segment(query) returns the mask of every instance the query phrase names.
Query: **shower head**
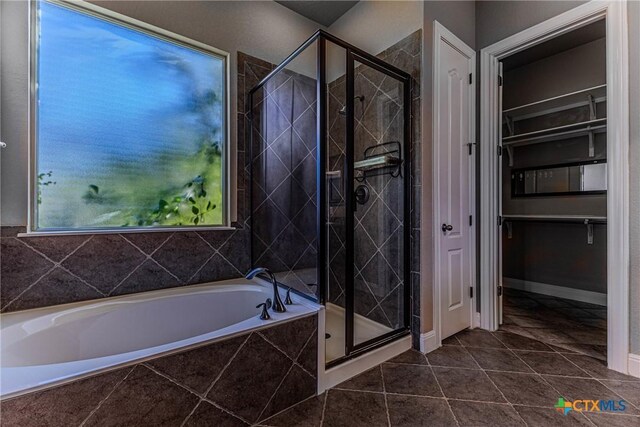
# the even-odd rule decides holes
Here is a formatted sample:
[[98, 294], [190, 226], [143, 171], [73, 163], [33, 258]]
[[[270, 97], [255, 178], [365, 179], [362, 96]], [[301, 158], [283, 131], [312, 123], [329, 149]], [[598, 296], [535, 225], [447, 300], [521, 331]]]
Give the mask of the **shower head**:
[[[346, 115], [346, 105], [345, 105], [337, 112], [341, 115]], [[365, 98], [364, 95], [359, 95], [354, 97], [354, 99], [356, 99], [363, 103]]]

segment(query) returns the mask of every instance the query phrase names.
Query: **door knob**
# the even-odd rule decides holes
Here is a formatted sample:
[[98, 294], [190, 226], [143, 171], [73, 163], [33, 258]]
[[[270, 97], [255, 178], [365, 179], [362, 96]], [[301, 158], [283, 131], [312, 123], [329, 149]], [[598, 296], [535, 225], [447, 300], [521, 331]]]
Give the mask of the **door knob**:
[[453, 226], [449, 224], [442, 224], [441, 229], [442, 231], [446, 233], [447, 231], [451, 231], [453, 230]]

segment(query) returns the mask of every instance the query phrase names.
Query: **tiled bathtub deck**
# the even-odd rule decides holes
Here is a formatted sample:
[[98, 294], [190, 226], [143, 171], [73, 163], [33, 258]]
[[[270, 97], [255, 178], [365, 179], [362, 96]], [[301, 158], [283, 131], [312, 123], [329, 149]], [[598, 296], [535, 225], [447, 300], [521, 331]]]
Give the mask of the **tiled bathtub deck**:
[[[594, 358], [558, 347], [551, 347], [540, 341], [507, 332], [490, 332], [476, 330], [462, 332], [446, 340], [443, 347], [425, 356], [418, 352], [410, 351], [328, 391], [324, 395], [312, 398], [260, 424], [276, 427], [309, 426], [483, 426], [640, 426], [640, 380], [608, 370], [602, 362]], [[628, 404], [626, 415], [610, 414], [580, 414], [572, 411], [565, 417], [552, 408], [561, 395], [570, 400], [579, 399], [625, 400]]]

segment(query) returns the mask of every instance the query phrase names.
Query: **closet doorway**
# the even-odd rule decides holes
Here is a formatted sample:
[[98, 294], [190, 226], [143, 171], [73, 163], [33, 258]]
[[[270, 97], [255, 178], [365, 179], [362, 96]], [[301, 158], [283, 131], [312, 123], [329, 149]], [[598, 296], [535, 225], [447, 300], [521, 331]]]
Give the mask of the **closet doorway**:
[[628, 373], [628, 202], [627, 198], [628, 104], [625, 5], [592, 2], [576, 8], [482, 50], [481, 138], [481, 257], [480, 262], [481, 326], [491, 330], [500, 329], [536, 339], [548, 345], [552, 352], [579, 353], [608, 362], [609, 368]]

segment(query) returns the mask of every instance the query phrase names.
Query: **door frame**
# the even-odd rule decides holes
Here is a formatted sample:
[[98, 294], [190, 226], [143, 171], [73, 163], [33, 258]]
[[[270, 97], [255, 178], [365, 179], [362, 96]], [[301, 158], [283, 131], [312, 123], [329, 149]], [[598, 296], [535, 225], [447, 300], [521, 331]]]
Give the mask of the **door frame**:
[[607, 169], [608, 190], [607, 199], [607, 328], [607, 358], [609, 368], [624, 373], [628, 373], [629, 337], [629, 166], [628, 162], [629, 142], [629, 117], [627, 0], [606, 0], [586, 3], [504, 39], [481, 50], [480, 145], [480, 183], [483, 190], [480, 195], [480, 273], [481, 327], [492, 331], [498, 328], [498, 296], [497, 287], [501, 281], [499, 258], [501, 228], [498, 224], [500, 194], [499, 189], [499, 158], [497, 152], [500, 141], [500, 125], [498, 69], [500, 59], [602, 18], [606, 18], [607, 136], [607, 162], [611, 165]]
[[[471, 73], [469, 108], [470, 125], [469, 134], [469, 143], [476, 143], [476, 52], [440, 23], [434, 20], [432, 104], [433, 117], [432, 124], [433, 156], [432, 160], [433, 164], [433, 236], [440, 236], [441, 232], [440, 203], [438, 198], [440, 181], [440, 168], [439, 159], [441, 148], [437, 142], [439, 138], [439, 117], [440, 113], [439, 102], [439, 87], [441, 55], [440, 41], [445, 42], [468, 57]], [[470, 328], [478, 326], [476, 319], [476, 300], [477, 296], [476, 275], [476, 229], [477, 225], [476, 204], [476, 169], [477, 147], [472, 145], [473, 153], [470, 157], [470, 209], [472, 217], [472, 223], [470, 227], [470, 251], [469, 255], [471, 272], [470, 277], [471, 281], [470, 285], [474, 290], [470, 303]], [[432, 239], [434, 257], [433, 320], [436, 348], [440, 346], [442, 341], [440, 304], [442, 292], [442, 288], [440, 266], [438, 261], [441, 255], [438, 238]]]

